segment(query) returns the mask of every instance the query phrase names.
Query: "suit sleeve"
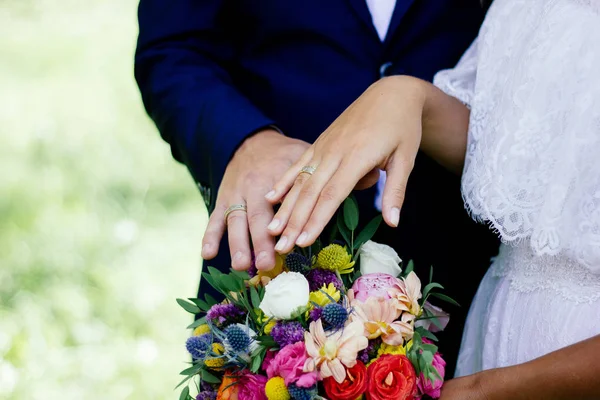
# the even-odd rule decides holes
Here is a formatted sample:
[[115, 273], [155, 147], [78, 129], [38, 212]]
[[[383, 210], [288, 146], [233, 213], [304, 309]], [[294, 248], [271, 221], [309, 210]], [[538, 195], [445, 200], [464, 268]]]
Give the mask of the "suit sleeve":
[[157, 126], [163, 138], [170, 144], [173, 155], [178, 161], [185, 163], [201, 189], [210, 211], [214, 206], [216, 191], [228, 162], [239, 144], [249, 135], [274, 123], [236, 89], [226, 67], [231, 62], [234, 51], [224, 26], [220, 21], [229, 12], [224, 0], [141, 0], [138, 11], [139, 25], [139, 35], [135, 57], [135, 75], [146, 110]]

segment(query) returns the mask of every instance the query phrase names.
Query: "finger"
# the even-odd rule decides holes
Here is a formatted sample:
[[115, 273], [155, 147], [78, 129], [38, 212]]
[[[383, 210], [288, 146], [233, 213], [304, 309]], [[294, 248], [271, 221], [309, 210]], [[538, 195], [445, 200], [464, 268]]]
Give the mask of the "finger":
[[369, 170], [357, 170], [356, 165], [352, 166], [342, 162], [336, 172], [323, 188], [319, 195], [319, 197], [310, 217], [306, 223], [301, 234], [304, 240], [300, 246], [308, 246], [315, 242], [342, 203], [348, 196], [361, 178]]
[[380, 177], [380, 172], [379, 168], [376, 168], [372, 170], [366, 175], [361, 179], [359, 181], [355, 187], [355, 190], [362, 190], [367, 189], [375, 185], [378, 181]]
[[224, 218], [224, 214], [226, 207], [222, 205], [217, 200], [217, 204], [210, 217], [203, 237], [202, 254], [202, 258], [206, 260], [214, 259], [218, 253], [220, 242], [224, 234], [226, 228]]
[[301, 156], [299, 160], [290, 167], [273, 187], [271, 191], [264, 196], [271, 204], [275, 204], [281, 201], [282, 199], [294, 184], [298, 175], [303, 167], [308, 165], [313, 155], [313, 148], [311, 147]]
[[258, 191], [254, 190], [248, 198], [248, 213], [247, 218], [252, 242], [255, 255], [255, 263], [258, 270], [271, 270], [275, 265], [275, 250], [274, 252], [275, 241], [274, 237], [268, 233], [267, 226], [271, 221], [273, 217], [273, 207], [263, 196], [264, 191]]
[[[311, 175], [307, 173], [299, 173], [296, 177], [294, 184], [285, 195], [285, 199], [281, 204], [273, 219], [268, 226], [269, 233], [273, 236], [280, 235], [287, 225], [289, 217], [295, 205], [297, 199], [300, 195], [300, 192], [305, 182], [311, 178]], [[279, 244], [288, 239], [286, 238], [280, 238]], [[277, 252], [281, 250], [276, 248]]]
[[382, 200], [382, 212], [385, 222], [392, 227], [398, 227], [400, 216], [400, 211], [404, 201], [408, 180], [414, 166], [414, 157], [408, 157], [397, 151], [392, 157], [386, 167], [387, 176], [384, 188]]
[[[237, 210], [230, 213], [227, 217], [227, 229], [233, 270], [245, 270], [249, 268], [251, 263], [251, 255], [249, 243], [249, 233], [248, 228], [247, 213], [241, 210]], [[241, 204], [245, 202], [242, 200], [234, 204]]]
[[[303, 247], [306, 245], [307, 234], [304, 231], [304, 226], [308, 221], [315, 207], [323, 189], [334, 175], [339, 165], [340, 160], [333, 160], [325, 163], [321, 162], [317, 170], [301, 187], [297, 198], [289, 216], [283, 216], [288, 219], [284, 231], [281, 236], [287, 238], [287, 248], [282, 248], [283, 252], [290, 250], [296, 245]], [[290, 210], [286, 208], [286, 211]]]

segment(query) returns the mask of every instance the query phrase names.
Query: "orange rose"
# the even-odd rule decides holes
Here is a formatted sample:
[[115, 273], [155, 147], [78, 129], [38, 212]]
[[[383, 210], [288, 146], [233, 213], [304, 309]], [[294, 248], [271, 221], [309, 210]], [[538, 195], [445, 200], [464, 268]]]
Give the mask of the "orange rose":
[[340, 384], [332, 377], [325, 378], [323, 381], [324, 388], [328, 398], [339, 400], [355, 400], [364, 393], [367, 388], [367, 384], [366, 380], [367, 370], [365, 364], [358, 360], [355, 366], [347, 370], [347, 375], [344, 381]]
[[238, 391], [239, 389], [236, 383], [238, 378], [227, 373], [223, 377], [223, 379], [218, 391], [217, 396], [217, 400], [238, 400]]
[[402, 355], [398, 355], [384, 354], [369, 366], [367, 372], [367, 383], [368, 389], [366, 393], [367, 400], [385, 400], [389, 399], [402, 400], [409, 400], [414, 398], [416, 393], [416, 374], [414, 369], [408, 358]]

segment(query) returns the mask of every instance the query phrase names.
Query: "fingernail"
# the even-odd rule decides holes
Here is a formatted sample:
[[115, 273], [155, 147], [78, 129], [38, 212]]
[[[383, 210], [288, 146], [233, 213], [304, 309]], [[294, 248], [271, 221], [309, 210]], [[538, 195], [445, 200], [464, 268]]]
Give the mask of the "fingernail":
[[296, 242], [297, 245], [301, 246], [306, 242], [308, 237], [308, 233], [307, 232], [303, 232], [299, 237]]
[[287, 244], [287, 242], [288, 240], [286, 236], [282, 236], [275, 246], [275, 250], [278, 251], [282, 251], [285, 247]]
[[396, 207], [394, 207], [393, 209], [392, 207], [390, 214], [390, 218], [391, 222], [394, 227], [397, 227], [399, 223], [400, 213], [400, 209]]
[[262, 251], [257, 255], [256, 260], [256, 262], [260, 261], [267, 257], [267, 255], [266, 251]]
[[243, 256], [241, 251], [239, 251], [235, 253], [232, 261], [234, 261], [232, 262], [240, 261], [242, 257]]
[[268, 230], [274, 230], [278, 228], [280, 224], [280, 221], [277, 219], [273, 219], [271, 223], [267, 226]]
[[265, 197], [266, 199], [270, 200], [274, 198], [276, 193], [275, 190], [272, 190], [266, 194]]

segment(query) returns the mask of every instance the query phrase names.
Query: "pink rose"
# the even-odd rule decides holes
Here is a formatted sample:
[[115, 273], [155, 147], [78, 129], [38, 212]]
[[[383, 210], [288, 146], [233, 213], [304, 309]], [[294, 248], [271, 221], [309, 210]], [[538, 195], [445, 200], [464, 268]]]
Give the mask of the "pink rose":
[[267, 350], [261, 368], [262, 366], [262, 370], [266, 371], [271, 362], [275, 357], [277, 353], [277, 351], [269, 350]]
[[[417, 381], [417, 386], [421, 395], [426, 395], [434, 399], [440, 398], [441, 394], [441, 389], [443, 385], [444, 381], [445, 369], [446, 364], [439, 352], [435, 354], [433, 359], [432, 366], [436, 369], [439, 374], [441, 378], [432, 382], [425, 378], [422, 373], [418, 378]], [[432, 342], [424, 338], [422, 342], [431, 344]]]
[[389, 299], [391, 298], [387, 291], [402, 281], [391, 275], [383, 273], [370, 273], [372, 274], [367, 274], [360, 277], [355, 281], [352, 287], [355, 299], [364, 302], [370, 297]]
[[249, 371], [243, 371], [239, 377], [237, 382], [239, 390], [238, 391], [238, 400], [267, 400], [265, 391], [265, 387], [267, 382], [267, 378], [265, 376], [254, 374]]
[[280, 350], [270, 363], [266, 370], [269, 379], [276, 376], [284, 378], [286, 387], [293, 383], [300, 387], [309, 388], [316, 384], [318, 377], [318, 371], [308, 372], [303, 372], [304, 365], [308, 357], [304, 342], [298, 342], [294, 344], [286, 346]]

